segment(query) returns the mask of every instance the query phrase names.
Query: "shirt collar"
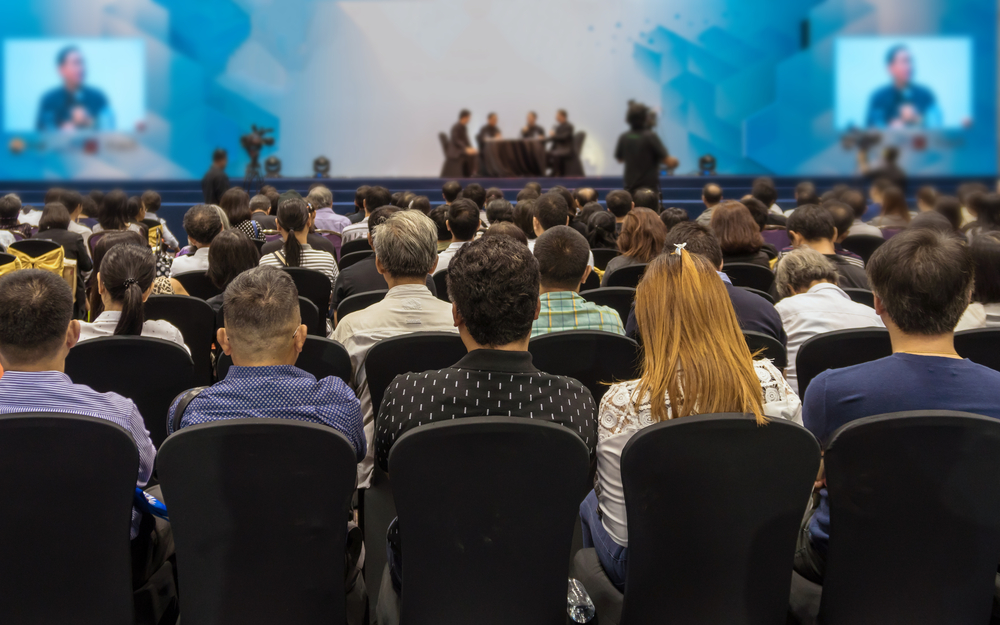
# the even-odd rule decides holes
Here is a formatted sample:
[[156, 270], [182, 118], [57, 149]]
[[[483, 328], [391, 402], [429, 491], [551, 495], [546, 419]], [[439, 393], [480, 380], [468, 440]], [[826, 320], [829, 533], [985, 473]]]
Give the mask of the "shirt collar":
[[314, 376], [292, 365], [258, 366], [241, 366], [231, 365], [227, 373], [226, 380], [233, 379], [246, 379], [266, 377], [315, 378]]
[[488, 349], [477, 349], [470, 352], [454, 365], [453, 368], [515, 373], [534, 373], [538, 371], [532, 364], [532, 355], [526, 351], [511, 351]]
[[68, 375], [63, 372], [55, 371], [48, 371], [29, 372], [13, 371], [4, 371], [0, 381], [11, 383], [31, 383], [32, 385], [53, 384], [73, 384]]
[[732, 285], [731, 281], [728, 277], [728, 275], [721, 271], [717, 271], [718, 274], [722, 281], [727, 284]]
[[541, 295], [540, 297], [546, 298], [549, 300], [562, 300], [583, 299], [581, 295], [573, 291], [553, 291]]
[[204, 246], [206, 247], [201, 247], [196, 249], [193, 256], [207, 256], [210, 250], [209, 246]]
[[450, 250], [457, 250], [469, 242], [466, 241], [461, 241], [457, 242], [454, 242], [450, 243], [447, 249]]
[[388, 290], [386, 295], [386, 299], [393, 298], [401, 298], [405, 297], [410, 298], [419, 295], [434, 297], [430, 292], [426, 284], [419, 285], [415, 284], [405, 284], [396, 286]]
[[837, 285], [824, 282], [815, 285], [808, 290], [807, 293], [817, 293], [825, 291], [835, 292], [840, 296], [849, 300], [849, 296]]
[[112, 311], [106, 310], [97, 315], [99, 316], [94, 319], [93, 323], [108, 322], [113, 322], [117, 323], [121, 316], [121, 311]]

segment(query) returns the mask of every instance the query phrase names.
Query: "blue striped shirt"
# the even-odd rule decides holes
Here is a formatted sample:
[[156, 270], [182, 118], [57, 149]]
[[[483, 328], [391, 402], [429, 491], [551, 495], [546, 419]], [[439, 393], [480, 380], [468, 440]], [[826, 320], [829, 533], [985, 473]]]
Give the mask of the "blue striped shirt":
[[[192, 425], [227, 419], [260, 418], [295, 419], [328, 426], [344, 434], [355, 448], [359, 463], [366, 455], [366, 447], [359, 402], [353, 391], [340, 379], [332, 376], [319, 380], [309, 373], [290, 365], [249, 367], [231, 366], [225, 379], [204, 390], [188, 404], [180, 421], [180, 429]], [[178, 402], [174, 402], [168, 414], [168, 429], [173, 432], [173, 416]]]
[[[79, 415], [105, 419], [122, 427], [129, 432], [136, 444], [139, 454], [139, 464], [136, 484], [140, 487], [145, 487], [152, 473], [156, 451], [139, 411], [132, 401], [115, 393], [99, 393], [87, 386], [74, 384], [66, 374], [56, 371], [30, 372], [6, 371], [0, 379], [0, 414], [12, 414], [30, 412], [46, 412]], [[134, 539], [137, 535], [142, 514], [133, 507], [130, 538]]]

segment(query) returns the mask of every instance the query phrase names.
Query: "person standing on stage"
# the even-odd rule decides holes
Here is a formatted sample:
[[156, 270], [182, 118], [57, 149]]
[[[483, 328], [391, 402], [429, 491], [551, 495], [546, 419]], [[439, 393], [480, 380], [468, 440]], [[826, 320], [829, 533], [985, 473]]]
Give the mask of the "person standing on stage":
[[529, 111], [527, 115], [527, 121], [526, 126], [521, 129], [521, 135], [522, 139], [529, 139], [540, 138], [544, 139], [545, 135], [544, 128], [537, 124], [537, 114], [533, 111]]
[[573, 138], [574, 134], [574, 126], [568, 122], [567, 112], [563, 109], [558, 109], [556, 117], [557, 124], [547, 140], [552, 146], [548, 153], [548, 160], [554, 176], [564, 176], [567, 162], [574, 152]]
[[204, 204], [217, 205], [221, 200], [222, 194], [229, 189], [229, 180], [225, 171], [228, 160], [226, 149], [218, 148], [213, 152], [212, 159], [212, 165], [202, 180], [202, 185]]
[[626, 120], [630, 127], [629, 131], [620, 136], [615, 153], [615, 158], [624, 164], [624, 189], [634, 194], [638, 189], [647, 188], [655, 190], [659, 196], [659, 168], [661, 163], [672, 169], [678, 165], [677, 159], [669, 156], [668, 152], [657, 134], [649, 126], [649, 109], [642, 104], [632, 103], [628, 109]]
[[478, 151], [473, 147], [469, 138], [467, 126], [471, 118], [471, 113], [466, 109], [462, 109], [459, 114], [459, 120], [452, 126], [450, 136], [452, 146], [464, 154], [463, 161], [463, 177], [470, 177], [477, 171], [478, 159]]

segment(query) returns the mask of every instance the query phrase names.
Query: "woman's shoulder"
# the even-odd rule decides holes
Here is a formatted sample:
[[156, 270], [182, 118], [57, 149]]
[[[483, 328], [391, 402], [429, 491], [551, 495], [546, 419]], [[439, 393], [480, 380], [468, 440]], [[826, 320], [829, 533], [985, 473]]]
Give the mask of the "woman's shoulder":
[[641, 399], [636, 396], [640, 380], [631, 380], [611, 385], [602, 400], [599, 412], [599, 440], [603, 440], [611, 436], [634, 431], [652, 424], [652, 420], [650, 403], [647, 397]]

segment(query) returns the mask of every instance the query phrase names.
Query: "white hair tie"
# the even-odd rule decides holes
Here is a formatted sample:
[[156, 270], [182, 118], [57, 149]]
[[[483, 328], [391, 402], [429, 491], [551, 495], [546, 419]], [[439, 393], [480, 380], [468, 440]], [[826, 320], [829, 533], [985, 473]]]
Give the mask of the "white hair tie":
[[679, 256], [681, 255], [682, 250], [684, 250], [686, 246], [686, 242], [682, 243], [679, 243], [674, 245], [676, 249], [675, 254]]

